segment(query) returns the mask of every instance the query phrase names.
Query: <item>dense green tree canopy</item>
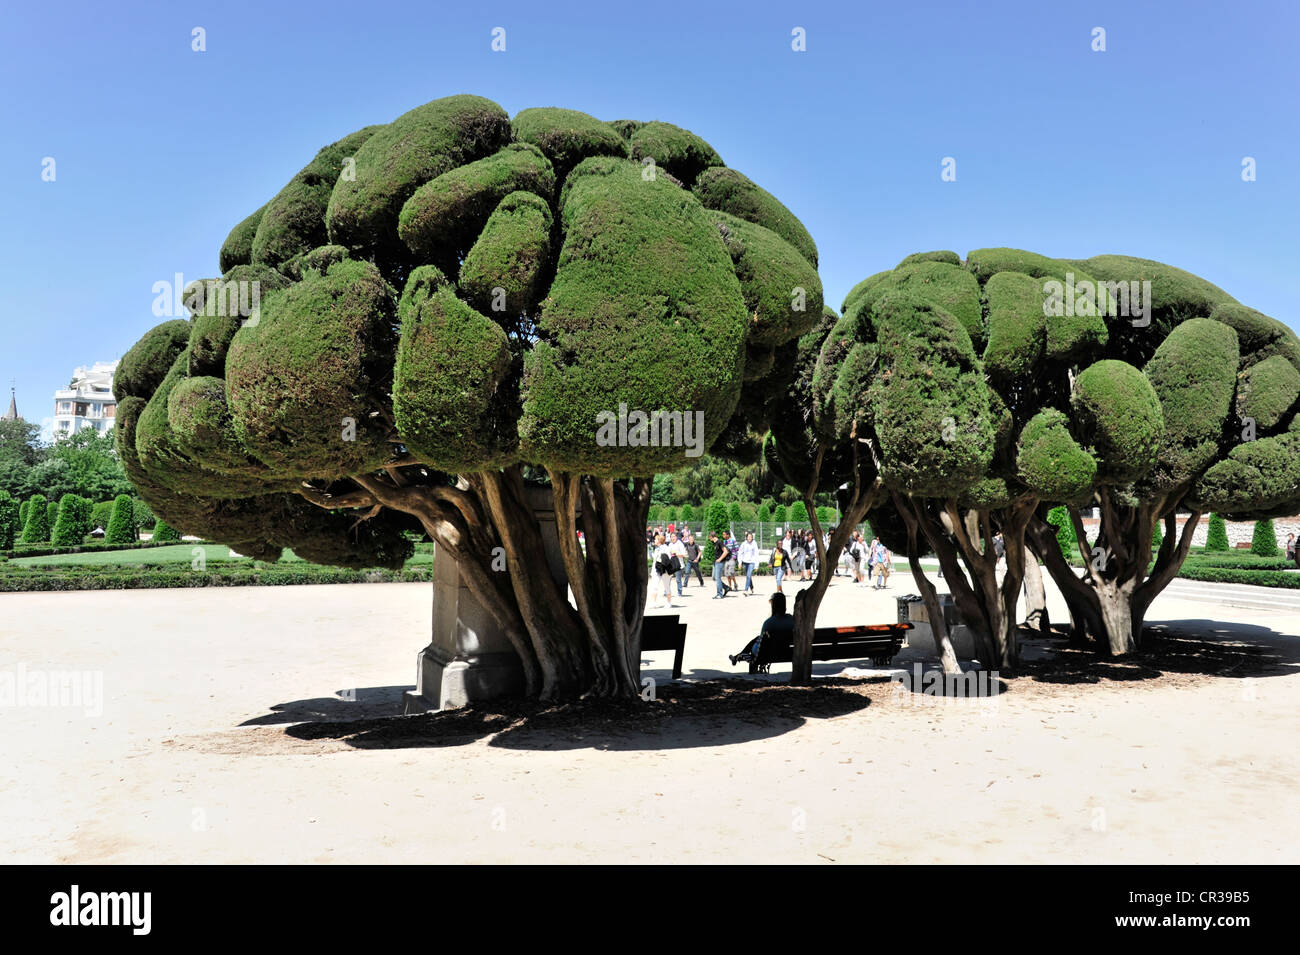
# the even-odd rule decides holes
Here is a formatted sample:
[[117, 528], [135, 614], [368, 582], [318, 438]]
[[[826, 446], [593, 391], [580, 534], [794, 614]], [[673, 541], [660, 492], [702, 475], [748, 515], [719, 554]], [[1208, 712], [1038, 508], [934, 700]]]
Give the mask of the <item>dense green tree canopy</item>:
[[[214, 310], [212, 282], [195, 284], [186, 300], [194, 318], [167, 322], [147, 332], [123, 359], [116, 381], [121, 459], [145, 498], [171, 525], [268, 555], [285, 546], [351, 553], [350, 562], [400, 561], [405, 551], [396, 534], [412, 524], [402, 514], [376, 514], [358, 531], [355, 518], [317, 511], [298, 492], [339, 488], [339, 482], [393, 465], [419, 463], [424, 481], [436, 486], [445, 476], [526, 464], [608, 477], [652, 473], [688, 466], [685, 439], [706, 450], [727, 431], [746, 387], [758, 388], [777, 348], [806, 331], [823, 312], [815, 246], [803, 226], [775, 197], [732, 169], [700, 137], [667, 123], [605, 123], [577, 111], [551, 108], [526, 109], [513, 120], [495, 104], [479, 97], [457, 96], [432, 102], [328, 145], [265, 206], [235, 227], [221, 251], [222, 280], [259, 282], [258, 320]], [[600, 415], [620, 413], [630, 416], [617, 444], [601, 440]], [[670, 415], [663, 427], [637, 430], [636, 413]]]

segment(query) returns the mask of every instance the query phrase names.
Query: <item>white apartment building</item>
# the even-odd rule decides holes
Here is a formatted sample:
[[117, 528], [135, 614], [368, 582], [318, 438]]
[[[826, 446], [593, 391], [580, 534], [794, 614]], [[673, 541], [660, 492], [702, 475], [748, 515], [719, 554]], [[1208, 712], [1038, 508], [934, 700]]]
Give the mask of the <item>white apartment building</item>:
[[118, 362], [96, 362], [92, 367], [78, 367], [68, 388], [54, 392], [55, 411], [52, 429], [56, 438], [73, 434], [91, 427], [101, 434], [107, 433], [114, 425], [116, 401], [112, 393], [113, 374]]

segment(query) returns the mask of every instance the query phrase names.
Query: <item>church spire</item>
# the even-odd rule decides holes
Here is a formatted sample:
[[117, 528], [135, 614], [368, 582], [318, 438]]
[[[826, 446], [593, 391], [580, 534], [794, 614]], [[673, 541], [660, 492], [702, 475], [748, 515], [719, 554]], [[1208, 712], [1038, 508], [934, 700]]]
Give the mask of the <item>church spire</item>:
[[8, 412], [0, 418], [0, 420], [19, 420], [19, 417], [16, 406], [16, 389], [14, 385], [11, 385], [11, 399]]

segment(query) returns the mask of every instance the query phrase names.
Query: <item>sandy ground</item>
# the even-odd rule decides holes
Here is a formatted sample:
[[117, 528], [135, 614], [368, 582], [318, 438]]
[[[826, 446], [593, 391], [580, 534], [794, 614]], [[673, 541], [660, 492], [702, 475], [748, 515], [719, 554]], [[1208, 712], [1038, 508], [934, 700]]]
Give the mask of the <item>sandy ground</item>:
[[[1246, 665], [1230, 654], [1216, 676], [1197, 672], [1197, 666], [1120, 667], [1055, 678], [1042, 672], [1007, 680], [995, 702], [944, 700], [897, 692], [886, 671], [850, 669], [825, 692], [840, 695], [840, 709], [792, 706], [723, 718], [648, 719], [644, 730], [594, 725], [496, 728], [426, 740], [363, 745], [339, 732], [304, 732], [333, 721], [394, 713], [429, 630], [431, 587], [425, 583], [3, 595], [0, 599], [0, 675], [73, 670], [103, 677], [103, 706], [0, 706], [5, 756], [0, 765], [0, 817], [6, 862], [811, 862], [1275, 863], [1300, 861], [1300, 774], [1295, 753], [1300, 697], [1300, 618], [1289, 612], [1231, 609], [1163, 596], [1150, 614], [1173, 628], [1244, 644], [1254, 655]], [[767, 612], [762, 597], [710, 600], [711, 584], [684, 597], [688, 680], [734, 674], [724, 655], [738, 650]], [[912, 588], [903, 574], [886, 593], [856, 588], [842, 578], [830, 589], [820, 622], [826, 624], [895, 620], [894, 596]], [[671, 654], [647, 654], [645, 672], [667, 681]], [[819, 664], [820, 676], [841, 674], [841, 664]]]

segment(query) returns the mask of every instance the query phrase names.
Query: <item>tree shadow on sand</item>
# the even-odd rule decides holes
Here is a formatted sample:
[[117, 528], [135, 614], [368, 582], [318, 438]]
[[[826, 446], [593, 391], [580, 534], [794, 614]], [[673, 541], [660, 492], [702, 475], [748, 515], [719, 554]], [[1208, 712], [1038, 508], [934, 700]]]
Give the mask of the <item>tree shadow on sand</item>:
[[1100, 655], [1093, 648], [1068, 644], [1063, 635], [1040, 642], [1051, 647], [1049, 658], [1023, 662], [1017, 675], [1030, 677], [1036, 682], [1065, 684], [1136, 681], [1172, 676], [1216, 676], [1228, 678], [1249, 678], [1287, 675], [1300, 667], [1300, 639], [1258, 625], [1198, 619], [1180, 619], [1147, 624], [1143, 633], [1143, 646], [1137, 654], [1113, 659]]
[[487, 701], [464, 708], [413, 716], [361, 720], [308, 722], [286, 728], [287, 735], [304, 740], [336, 739], [356, 748], [385, 749], [461, 746], [492, 736], [491, 746], [525, 750], [595, 749], [613, 751], [662, 750], [737, 744], [773, 737], [795, 730], [811, 719], [827, 719], [859, 711], [871, 704], [866, 688], [873, 681], [824, 679], [812, 687], [742, 680], [674, 684], [657, 688], [655, 700], [583, 700], [557, 703], [511, 700]]

